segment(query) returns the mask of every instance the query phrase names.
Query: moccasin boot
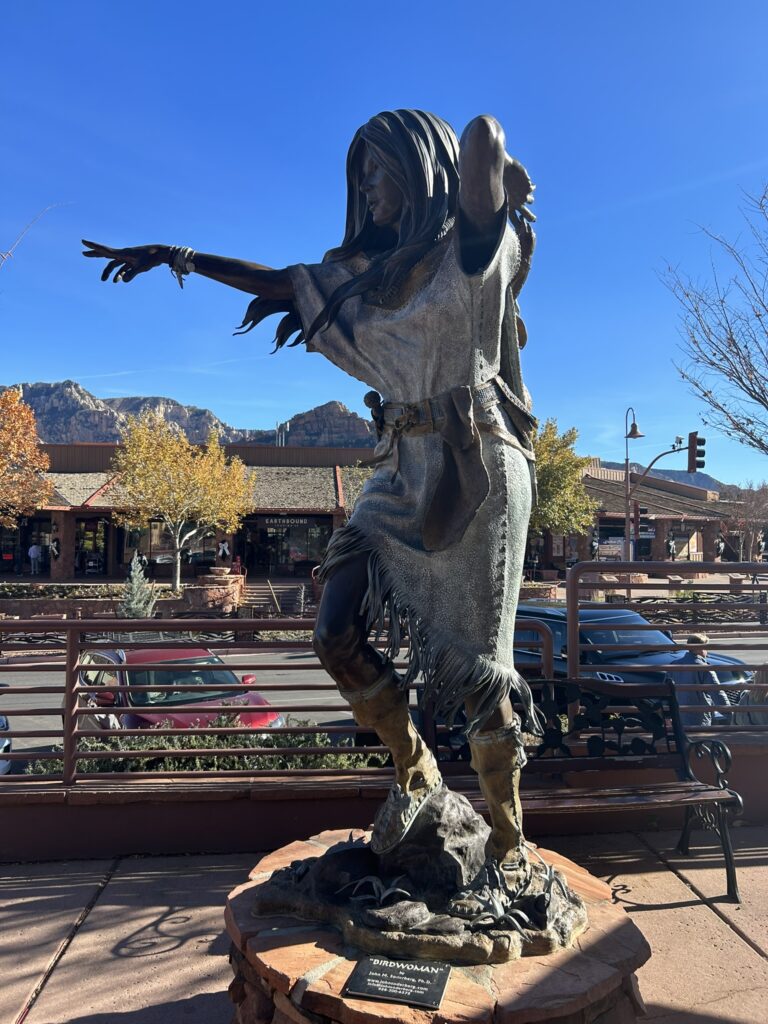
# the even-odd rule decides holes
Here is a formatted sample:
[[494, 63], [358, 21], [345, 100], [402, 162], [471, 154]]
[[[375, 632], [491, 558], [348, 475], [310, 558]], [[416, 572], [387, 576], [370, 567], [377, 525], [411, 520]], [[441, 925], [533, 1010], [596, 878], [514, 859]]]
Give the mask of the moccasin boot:
[[471, 766], [478, 774], [480, 787], [489, 810], [492, 830], [486, 846], [486, 853], [501, 869], [509, 887], [513, 892], [522, 891], [530, 878], [530, 868], [525, 850], [522, 826], [522, 812], [519, 794], [520, 772], [526, 761], [519, 726], [515, 724], [489, 733], [482, 733], [470, 738]]
[[424, 800], [443, 783], [435, 758], [413, 725], [408, 706], [407, 695], [396, 684], [394, 671], [390, 669], [379, 681], [367, 690], [358, 692], [342, 691], [342, 695], [350, 702], [353, 715], [358, 725], [375, 731], [383, 745], [387, 746], [392, 756], [395, 772], [395, 782], [385, 802], [376, 814], [370, 848], [377, 854], [387, 853], [398, 845], [413, 823]]

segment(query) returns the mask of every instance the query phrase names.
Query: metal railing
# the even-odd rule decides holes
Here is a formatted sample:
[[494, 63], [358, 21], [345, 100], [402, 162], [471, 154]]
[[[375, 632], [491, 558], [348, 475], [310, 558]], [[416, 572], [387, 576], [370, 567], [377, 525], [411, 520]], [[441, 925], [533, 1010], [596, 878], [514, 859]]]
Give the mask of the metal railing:
[[[585, 681], [599, 673], [621, 680], [622, 674], [661, 678], [671, 673], [689, 675], [708, 669], [728, 674], [729, 666], [720, 664], [679, 663], [680, 651], [698, 648], [682, 637], [686, 634], [707, 633], [706, 652], [741, 652], [745, 645], [729, 641], [729, 636], [748, 636], [750, 651], [761, 652], [760, 663], [743, 667], [748, 674], [768, 665], [768, 626], [768, 566], [761, 563], [665, 562], [588, 562], [578, 563], [569, 570], [566, 585], [567, 623], [567, 675], [570, 681]], [[674, 657], [651, 664], [619, 657], [622, 652], [657, 654], [670, 652], [670, 644], [600, 642], [600, 659], [595, 659], [596, 644], [590, 641], [590, 633], [611, 629], [611, 613], [627, 609], [639, 613], [651, 621], [643, 623], [621, 620], [620, 629], [635, 632], [652, 631], [679, 632], [680, 638], [675, 637]], [[715, 713], [719, 720], [709, 725], [691, 726], [691, 731], [713, 733], [734, 730], [733, 720], [745, 710], [741, 704], [688, 703], [688, 694], [712, 694], [714, 699], [727, 692], [729, 683], [703, 684], [693, 680], [689, 683], [674, 682], [683, 716]], [[765, 687], [748, 680], [733, 688], [733, 697], [752, 692], [765, 697]], [[604, 609], [604, 621], [586, 621], [581, 613], [586, 609]], [[605, 592], [605, 601], [581, 600], [583, 590]], [[768, 703], [749, 704], [750, 712], [768, 713]], [[749, 724], [748, 731], [767, 731], [768, 724]], [[632, 577], [641, 574], [660, 578], [632, 582]], [[711, 577], [703, 581], [687, 579], [702, 574]], [[714, 574], [728, 579], [711, 580]]]
[[[44, 749], [15, 750], [0, 757], [14, 761], [61, 762], [61, 770], [44, 776], [67, 785], [126, 776], [125, 771], [82, 771], [82, 762], [118, 761], [125, 766], [138, 759], [157, 759], [157, 769], [129, 772], [130, 779], [273, 777], [286, 769], [262, 766], [265, 759], [290, 760], [293, 775], [317, 774], [318, 768], [300, 766], [311, 757], [340, 762], [354, 753], [354, 766], [324, 765], [322, 771], [340, 775], [389, 776], [390, 770], [370, 763], [375, 756], [383, 763], [387, 750], [378, 744], [361, 742], [361, 736], [371, 731], [357, 726], [333, 683], [314, 656], [298, 665], [290, 660], [269, 660], [269, 654], [311, 653], [312, 619], [209, 619], [95, 620], [0, 619], [0, 652], [12, 656], [0, 664], [0, 711], [11, 723], [26, 718], [52, 719], [57, 728], [22, 726], [3, 734], [13, 740], [42, 740]], [[169, 660], [93, 664], [82, 657], [109, 651], [127, 652], [151, 648], [180, 652], [205, 650], [220, 654], [254, 655], [253, 659], [223, 665], [238, 674], [258, 672], [260, 678], [236, 683], [196, 683], [194, 694], [213, 692], [216, 696], [206, 703], [172, 704], [173, 715], [235, 716], [244, 709], [225, 702], [231, 693], [237, 696], [257, 691], [270, 702], [266, 706], [250, 705], [248, 713], [266, 712], [281, 716], [323, 713], [338, 716], [342, 722], [286, 722], [274, 727], [249, 728], [240, 723], [176, 727], [163, 721], [150, 727], [121, 723], [143, 709], [142, 695], [189, 693], [190, 685], [129, 682], [136, 672], [169, 672], [180, 667]], [[539, 640], [526, 639], [515, 645], [541, 653], [537, 675], [551, 681], [553, 673], [553, 636], [546, 623], [526, 619], [519, 628], [538, 633]], [[447, 726], [434, 722], [429, 709], [424, 707], [419, 725], [439, 758], [450, 758], [455, 751]], [[163, 769], [162, 762], [170, 758], [181, 761], [229, 759], [258, 760], [260, 767]], [[182, 748], [164, 742], [166, 737], [192, 737], [245, 737], [242, 745]], [[90, 685], [83, 672], [96, 673], [106, 668], [121, 674], [113, 685]], [[6, 678], [35, 676], [43, 673], [59, 674], [61, 682], [5, 682]], [[95, 728], [84, 720], [112, 716], [120, 722], [119, 728]], [[122, 741], [139, 736], [159, 741], [147, 749], [133, 749]], [[222, 669], [221, 664], [194, 664], [195, 672], [205, 673]], [[111, 691], [121, 694], [116, 704], [96, 700]], [[284, 672], [301, 673], [300, 681], [279, 681]], [[6, 775], [2, 780], [22, 784], [29, 775]], [[51, 636], [62, 639], [64, 646], [53, 654]], [[102, 750], [83, 740], [109, 741]], [[229, 634], [226, 640], [214, 638], [218, 632]], [[322, 701], [322, 694], [332, 694], [335, 699]], [[33, 637], [46, 638], [36, 646]], [[162, 715], [162, 703], [154, 711]]]

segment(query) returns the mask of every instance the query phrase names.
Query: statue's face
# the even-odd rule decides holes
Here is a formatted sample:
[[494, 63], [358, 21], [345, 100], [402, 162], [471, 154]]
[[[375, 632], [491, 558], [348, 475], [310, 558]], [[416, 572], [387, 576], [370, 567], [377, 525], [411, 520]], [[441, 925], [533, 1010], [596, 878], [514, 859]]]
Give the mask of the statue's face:
[[403, 206], [403, 198], [402, 194], [391, 178], [378, 163], [370, 150], [366, 147], [362, 165], [362, 176], [359, 190], [365, 195], [374, 225], [398, 228]]

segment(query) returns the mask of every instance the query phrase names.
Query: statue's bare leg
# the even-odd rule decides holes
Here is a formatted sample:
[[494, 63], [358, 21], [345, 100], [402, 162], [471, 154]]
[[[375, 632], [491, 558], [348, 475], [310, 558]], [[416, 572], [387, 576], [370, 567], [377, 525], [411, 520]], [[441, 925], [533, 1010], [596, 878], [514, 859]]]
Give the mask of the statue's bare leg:
[[441, 777], [434, 757], [413, 725], [408, 706], [407, 694], [399, 686], [393, 664], [368, 642], [368, 631], [360, 609], [368, 583], [367, 555], [361, 555], [342, 564], [326, 582], [318, 614], [313, 641], [314, 647], [322, 664], [336, 682], [342, 696], [350, 703], [357, 725], [374, 730], [382, 743], [390, 749], [395, 769], [395, 784], [383, 806], [377, 814], [371, 844], [375, 852], [384, 853], [394, 848], [407, 832], [425, 798], [441, 784]]

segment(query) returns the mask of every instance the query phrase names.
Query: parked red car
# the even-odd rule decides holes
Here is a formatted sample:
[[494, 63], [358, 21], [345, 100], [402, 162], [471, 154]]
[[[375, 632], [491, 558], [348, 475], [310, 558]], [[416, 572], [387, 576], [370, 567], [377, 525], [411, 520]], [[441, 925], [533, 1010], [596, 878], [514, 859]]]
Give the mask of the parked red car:
[[[102, 650], [83, 653], [81, 664], [88, 665], [80, 673], [80, 685], [104, 687], [103, 693], [82, 695], [80, 700], [94, 707], [94, 715], [79, 715], [79, 728], [144, 728], [166, 723], [175, 728], [188, 728], [208, 725], [219, 716], [208, 708], [209, 704], [244, 708], [238, 713], [237, 722], [249, 728], [262, 730], [284, 724], [280, 715], [271, 709], [267, 700], [259, 693], [249, 690], [240, 692], [200, 689], [205, 685], [232, 684], [242, 682], [216, 654], [204, 648], [185, 650], [149, 647], [141, 650]], [[150, 669], [126, 672], [121, 667], [157, 664], [162, 662], [173, 663], [173, 669], [163, 670]], [[136, 691], [134, 686], [151, 686], [156, 684], [178, 686], [180, 690]], [[195, 711], [177, 712], [175, 707], [197, 705]], [[255, 675], [242, 676], [243, 685], [255, 682]], [[116, 708], [131, 710], [129, 714], [113, 714]], [[214, 669], [200, 671], [201, 665], [216, 665]]]

